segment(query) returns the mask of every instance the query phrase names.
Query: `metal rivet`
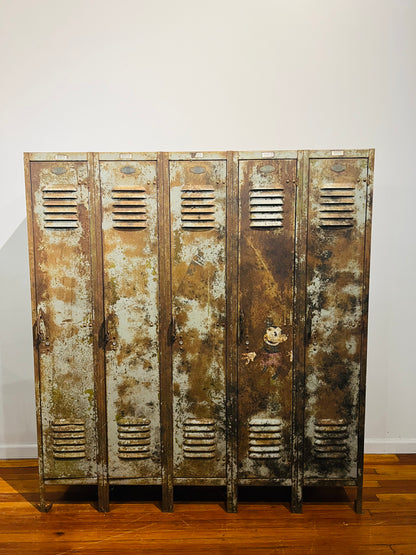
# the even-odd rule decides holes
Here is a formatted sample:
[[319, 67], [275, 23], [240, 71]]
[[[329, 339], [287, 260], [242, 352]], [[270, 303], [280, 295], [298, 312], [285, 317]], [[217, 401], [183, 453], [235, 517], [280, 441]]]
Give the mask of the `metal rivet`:
[[47, 345], [45, 346], [49, 346], [50, 344], [50, 343], [48, 340], [45, 344]]
[[116, 344], [115, 340], [114, 342], [113, 340], [112, 345], [115, 346]]
[[247, 339], [245, 343], [247, 345], [249, 345], [249, 341]]

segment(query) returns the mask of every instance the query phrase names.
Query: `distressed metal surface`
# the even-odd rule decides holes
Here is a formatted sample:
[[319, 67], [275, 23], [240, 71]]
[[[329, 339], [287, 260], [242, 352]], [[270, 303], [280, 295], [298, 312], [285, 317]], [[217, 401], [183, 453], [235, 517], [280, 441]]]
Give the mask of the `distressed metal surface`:
[[37, 323], [44, 466], [46, 478], [86, 478], [96, 476], [96, 452], [93, 355], [92, 336], [92, 298], [89, 219], [89, 197], [87, 164], [83, 162], [64, 162], [31, 162], [31, 168], [37, 308]]
[[102, 219], [104, 287], [105, 338], [108, 435], [108, 464], [110, 478], [156, 477], [161, 475], [160, 460], [160, 429], [158, 339], [158, 300], [159, 290], [158, 267], [158, 221], [156, 171], [156, 161], [100, 161], [100, 176], [102, 200]]
[[282, 479], [291, 477], [292, 375], [292, 326], [296, 174], [296, 160], [269, 160], [266, 165], [263, 159], [239, 162], [240, 208], [239, 294], [239, 363], [238, 380], [239, 432], [239, 478], [271, 478]]
[[[226, 161], [206, 161], [198, 159], [197, 161], [170, 161], [172, 273], [172, 304], [173, 316], [171, 328], [173, 344], [174, 477], [225, 477], [225, 255]], [[197, 167], [206, 169], [203, 173], [191, 172]], [[207, 439], [211, 440], [209, 447], [203, 442]], [[191, 432], [199, 436], [188, 437]], [[198, 440], [190, 444], [191, 439]]]
[[[307, 266], [307, 306], [306, 333], [307, 337], [305, 379], [305, 477], [348, 479], [357, 476], [357, 446], [362, 318], [362, 298], [366, 203], [367, 159], [342, 159], [311, 159], [309, 170], [309, 220]], [[334, 164], [341, 166], [346, 167], [342, 172], [334, 171]]]

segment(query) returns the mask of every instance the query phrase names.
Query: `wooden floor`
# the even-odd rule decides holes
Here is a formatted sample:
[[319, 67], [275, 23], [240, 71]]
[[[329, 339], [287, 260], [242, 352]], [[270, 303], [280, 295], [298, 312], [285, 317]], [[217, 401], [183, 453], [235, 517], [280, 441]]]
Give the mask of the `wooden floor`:
[[142, 553], [245, 554], [255, 553], [322, 554], [366, 553], [389, 554], [416, 554], [416, 455], [367, 455], [365, 460], [364, 515], [358, 515], [353, 511], [354, 488], [309, 488], [305, 490], [304, 512], [300, 516], [289, 512], [289, 491], [284, 488], [241, 488], [238, 514], [226, 514], [224, 507], [224, 488], [179, 488], [175, 495], [175, 510], [173, 514], [161, 513], [159, 505], [160, 489], [151, 487], [118, 487], [111, 490], [111, 512], [103, 515], [95, 510], [96, 488], [55, 486], [47, 488], [54, 505], [48, 515], [38, 512], [36, 505], [38, 499], [37, 468], [35, 460], [0, 461], [0, 553], [37, 554], [107, 553], [120, 554]]

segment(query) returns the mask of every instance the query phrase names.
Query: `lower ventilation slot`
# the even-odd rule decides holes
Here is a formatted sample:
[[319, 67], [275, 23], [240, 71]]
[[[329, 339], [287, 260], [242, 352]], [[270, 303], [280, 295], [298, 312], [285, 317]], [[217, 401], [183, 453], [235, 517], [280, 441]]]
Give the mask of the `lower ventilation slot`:
[[85, 436], [85, 423], [83, 420], [73, 419], [57, 419], [52, 424], [53, 452], [54, 459], [68, 459], [83, 458], [86, 456], [85, 447], [86, 443]]
[[282, 446], [281, 442], [282, 438], [282, 419], [254, 418], [249, 421], [249, 457], [255, 459], [280, 459], [282, 455]]
[[199, 458], [206, 459], [215, 457], [216, 445], [215, 421], [211, 419], [202, 419], [188, 418], [184, 423], [184, 436], [183, 449], [185, 458]]
[[344, 419], [319, 419], [315, 421], [314, 432], [314, 449], [315, 457], [322, 459], [338, 459], [347, 457], [348, 445], [347, 447], [348, 432], [346, 422]]
[[118, 457], [124, 459], [144, 459], [150, 457], [150, 420], [145, 418], [129, 417], [118, 419]]

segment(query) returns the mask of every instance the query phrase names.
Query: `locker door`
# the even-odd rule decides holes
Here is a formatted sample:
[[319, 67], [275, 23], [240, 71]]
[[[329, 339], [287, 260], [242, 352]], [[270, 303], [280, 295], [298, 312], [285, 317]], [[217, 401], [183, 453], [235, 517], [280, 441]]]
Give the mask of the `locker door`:
[[172, 297], [173, 313], [172, 330], [174, 337], [173, 348], [174, 478], [225, 477], [225, 242], [226, 160], [216, 161], [170, 161], [172, 273]]
[[239, 288], [238, 409], [239, 432], [238, 447], [239, 479], [268, 478], [287, 480], [291, 478], [292, 350], [293, 337], [292, 328], [296, 178], [296, 160], [239, 160], [240, 213]]
[[87, 162], [30, 162], [31, 175], [35, 264], [39, 372], [44, 468], [44, 478], [91, 478], [96, 476], [96, 446], [92, 328], [92, 297], [88, 175]]
[[106, 369], [109, 478], [139, 478], [160, 477], [160, 439], [158, 333], [158, 219], [156, 173], [156, 161], [100, 161], [100, 179], [102, 195], [102, 217], [105, 331], [106, 354], [105, 359]]
[[305, 376], [306, 397], [305, 406], [305, 478], [349, 479], [357, 477], [357, 463], [358, 401], [360, 382], [360, 359], [362, 320], [362, 299], [366, 201], [367, 159], [309, 159], [309, 210], [307, 268], [307, 313], [306, 322], [307, 334]]

